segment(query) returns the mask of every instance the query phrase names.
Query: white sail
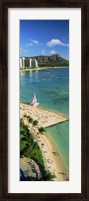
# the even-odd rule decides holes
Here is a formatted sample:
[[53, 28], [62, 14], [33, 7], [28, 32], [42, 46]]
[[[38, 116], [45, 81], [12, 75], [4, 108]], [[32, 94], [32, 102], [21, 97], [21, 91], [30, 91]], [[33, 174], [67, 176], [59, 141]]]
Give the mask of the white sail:
[[32, 102], [33, 104], [37, 103], [37, 99], [34, 93], [34, 97]]
[[38, 103], [37, 100], [35, 93], [32, 101], [33, 106], [36, 106], [40, 104]]

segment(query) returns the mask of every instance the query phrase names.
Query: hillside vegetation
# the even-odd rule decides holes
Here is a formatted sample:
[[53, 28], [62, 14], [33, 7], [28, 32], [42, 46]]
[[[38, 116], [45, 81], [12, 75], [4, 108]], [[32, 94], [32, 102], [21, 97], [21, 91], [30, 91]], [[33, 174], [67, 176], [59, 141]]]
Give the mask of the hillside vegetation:
[[44, 56], [40, 55], [40, 56], [29, 57], [29, 58], [36, 59], [38, 62], [38, 66], [41, 67], [56, 67], [65, 66], [69, 66], [69, 61], [63, 58], [58, 54], [53, 54], [55, 55], [48, 56]]
[[[40, 148], [38, 144], [34, 139], [32, 134], [24, 123], [22, 118], [21, 120], [20, 118], [20, 158], [24, 156], [25, 157], [32, 159], [39, 165], [42, 173], [42, 178], [41, 176], [40, 181], [50, 181], [54, 180], [55, 176], [55, 175], [45, 169], [44, 161], [43, 158]], [[33, 125], [34, 127], [34, 124]]]

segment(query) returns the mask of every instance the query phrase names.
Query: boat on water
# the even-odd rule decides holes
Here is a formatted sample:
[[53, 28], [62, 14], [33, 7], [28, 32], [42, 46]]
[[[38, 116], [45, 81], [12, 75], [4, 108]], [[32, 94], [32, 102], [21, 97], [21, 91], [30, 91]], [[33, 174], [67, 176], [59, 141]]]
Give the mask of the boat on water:
[[39, 104], [37, 101], [37, 100], [35, 93], [32, 101], [32, 104], [30, 105], [34, 106], [38, 106]]

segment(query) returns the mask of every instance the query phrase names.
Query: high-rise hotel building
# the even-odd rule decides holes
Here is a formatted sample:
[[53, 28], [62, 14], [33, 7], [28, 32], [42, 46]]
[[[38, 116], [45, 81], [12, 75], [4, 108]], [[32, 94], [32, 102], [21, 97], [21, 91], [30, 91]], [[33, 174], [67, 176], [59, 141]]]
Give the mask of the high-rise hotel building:
[[36, 59], [25, 57], [20, 57], [20, 69], [26, 68], [30, 68], [36, 66], [34, 67], [38, 67], [38, 61]]

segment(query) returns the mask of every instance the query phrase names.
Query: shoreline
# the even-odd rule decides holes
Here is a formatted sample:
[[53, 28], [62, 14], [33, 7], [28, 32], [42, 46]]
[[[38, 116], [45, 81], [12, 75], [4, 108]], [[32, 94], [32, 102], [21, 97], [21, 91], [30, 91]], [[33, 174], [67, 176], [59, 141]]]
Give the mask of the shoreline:
[[[37, 110], [41, 111], [45, 111], [45, 110], [33, 107], [32, 106], [20, 103], [20, 115], [21, 119], [23, 116], [24, 121], [25, 124], [28, 125], [29, 131], [30, 129], [33, 135], [36, 140], [37, 141], [42, 153], [45, 165], [47, 170], [48, 170], [53, 173], [55, 173], [56, 177], [55, 181], [64, 181], [68, 180], [68, 176], [67, 173], [68, 175], [66, 168], [65, 168], [59, 153], [58, 154], [58, 150], [52, 139], [48, 134], [48, 133], [41, 135], [43, 134], [36, 134], [38, 133], [38, 129], [37, 126], [33, 127], [32, 128], [32, 124], [28, 123], [27, 119], [24, 118], [24, 114], [28, 115], [32, 115], [30, 113], [31, 106], [33, 111], [34, 110], [37, 109], [36, 111], [37, 113]], [[31, 116], [35, 121], [36, 117], [34, 115], [32, 116]], [[38, 114], [36, 113], [35, 113], [36, 115]], [[34, 116], [34, 118], [32, 117]]]
[[[68, 119], [64, 121], [70, 120], [69, 119], [69, 116], [63, 113], [58, 112], [53, 110], [52, 108], [52, 110], [47, 108], [48, 109], [38, 106], [38, 109], [41, 110], [42, 110], [55, 113], [55, 114], [60, 115], [65, 118], [66, 118]], [[30, 106], [30, 103], [22, 102], [20, 102], [20, 104], [24, 104]], [[31, 105], [31, 107], [32, 107], [32, 106]], [[51, 127], [51, 126], [50, 125], [50, 127]]]
[[20, 69], [20, 72], [26, 72], [30, 71], [43, 70], [51, 68], [55, 69], [53, 68], [61, 68], [59, 69], [64, 68], [69, 68], [69, 66], [61, 66], [59, 67], [38, 67], [34, 69], [29, 69], [31, 68], [27, 69], [29, 68], [25, 69]]
[[[42, 153], [45, 165], [47, 170], [48, 170], [52, 173], [55, 174], [56, 178], [53, 180], [58, 181], [66, 181], [68, 178], [68, 174], [66, 169], [61, 158], [59, 152], [58, 154], [58, 150], [52, 139], [48, 134], [47, 132], [46, 134], [40, 135], [40, 136], [37, 142], [38, 142], [39, 145]], [[41, 145], [44, 144], [44, 146]]]
[[39, 127], [43, 127], [45, 128], [55, 125], [59, 123], [61, 123], [70, 119], [69, 118], [67, 115], [60, 113], [58, 113], [52, 110], [40, 108], [41, 107], [34, 107], [29, 104], [28, 105], [23, 103], [20, 103], [20, 106], [22, 109], [23, 110], [22, 113], [23, 116], [28, 113], [33, 119], [38, 121], [39, 122], [38, 125]]

